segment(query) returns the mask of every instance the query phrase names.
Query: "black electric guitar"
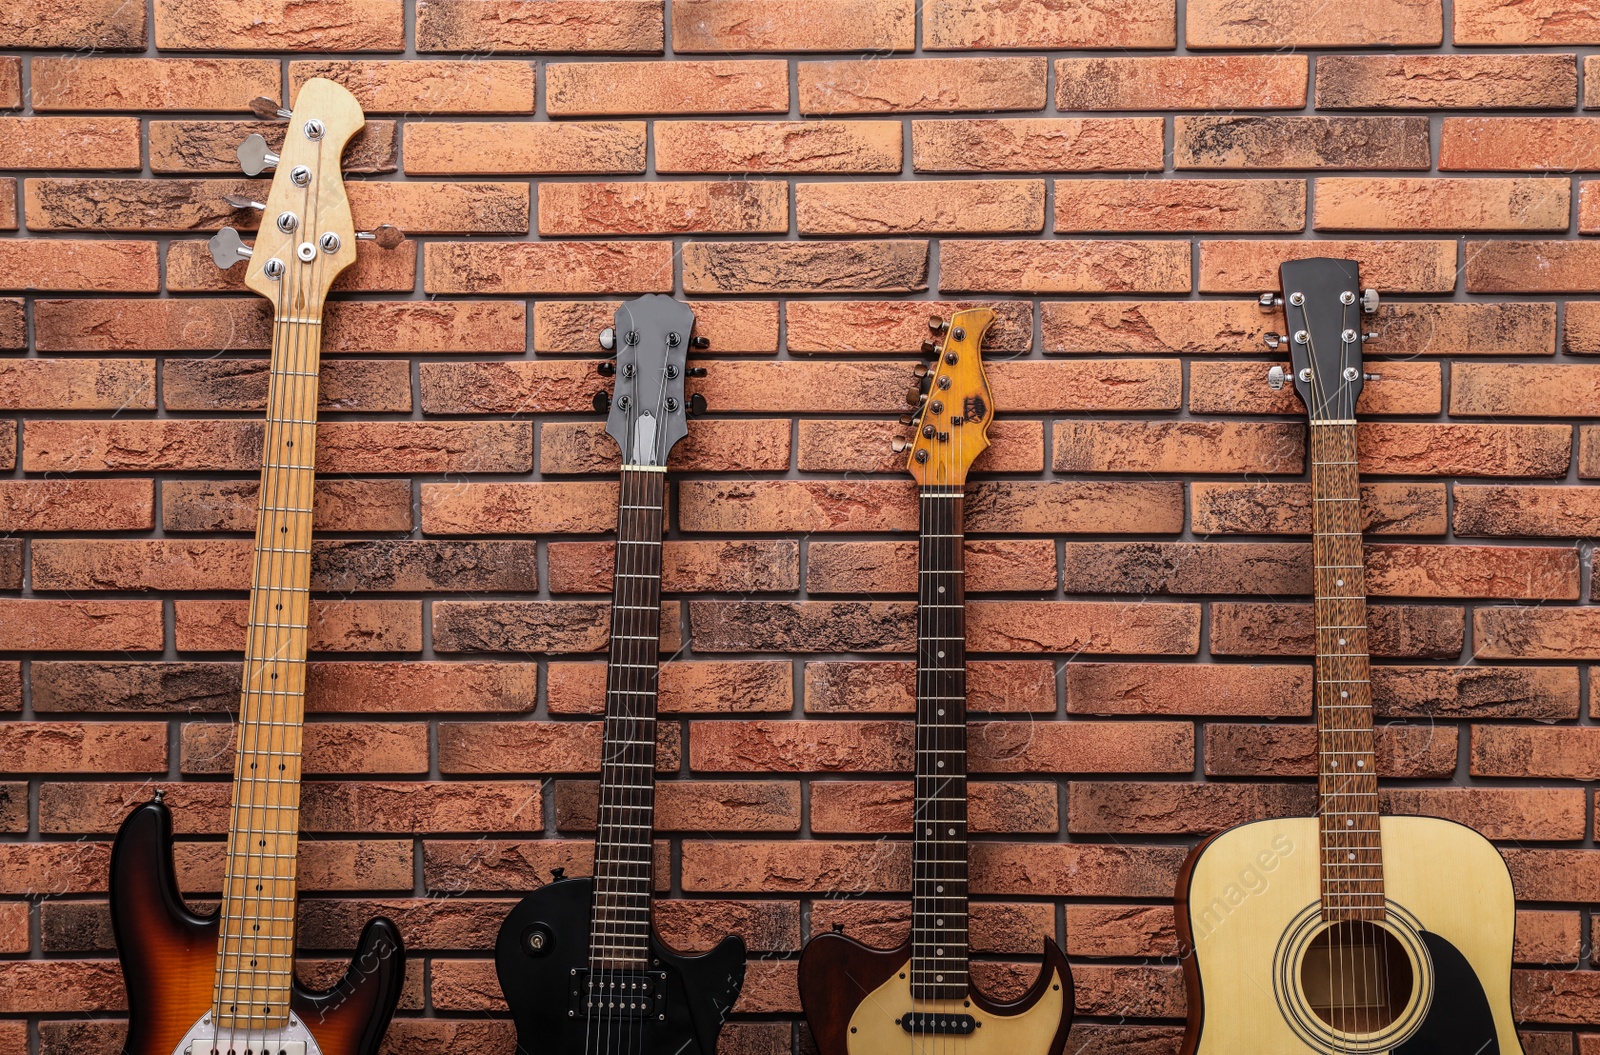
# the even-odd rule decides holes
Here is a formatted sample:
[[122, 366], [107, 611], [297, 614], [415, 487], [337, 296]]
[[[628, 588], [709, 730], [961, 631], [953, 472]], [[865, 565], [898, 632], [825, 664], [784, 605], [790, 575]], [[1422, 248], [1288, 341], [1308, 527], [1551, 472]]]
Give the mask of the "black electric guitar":
[[691, 338], [695, 314], [683, 303], [660, 294], [641, 297], [618, 309], [614, 328], [601, 332], [601, 346], [616, 352], [613, 394], [596, 396], [596, 409], [608, 410], [607, 429], [622, 451], [612, 622], [593, 878], [560, 878], [524, 898], [503, 922], [496, 945], [497, 976], [514, 1019], [522, 1055], [712, 1055], [723, 1019], [740, 992], [745, 968], [744, 941], [728, 936], [710, 953], [686, 956], [664, 945], [652, 929], [654, 784], [664, 497], [668, 453], [687, 432], [687, 416], [704, 407], [699, 396], [686, 400], [684, 378], [693, 372], [685, 361], [689, 347], [706, 347], [705, 338]]
[[1044, 966], [1030, 991], [1012, 1004], [991, 1001], [972, 985], [969, 978], [967, 792], [963, 518], [964, 485], [970, 465], [985, 448], [994, 405], [981, 361], [981, 340], [996, 316], [989, 308], [958, 311], [947, 325], [937, 318], [931, 321], [939, 340], [924, 346], [935, 354], [929, 390], [908, 422], [916, 429], [911, 442], [898, 441], [895, 450], [910, 450], [909, 469], [919, 485], [921, 511], [911, 937], [901, 948], [878, 951], [837, 933], [819, 934], [804, 947], [797, 973], [802, 1004], [820, 1055], [891, 1055], [896, 1052], [977, 1055], [1060, 1055], [1073, 1017], [1073, 985], [1066, 957], [1051, 937], [1043, 938]]
[[[193, 914], [183, 904], [172, 862], [172, 817], [160, 794], [127, 817], [114, 841], [110, 883], [110, 912], [130, 1003], [124, 1055], [375, 1055], [399, 996], [404, 970], [400, 935], [389, 919], [374, 918], [362, 933], [355, 962], [339, 985], [323, 994], [305, 991], [294, 973], [298, 838], [318, 384], [323, 304], [332, 281], [356, 259], [356, 238], [341, 174], [341, 151], [365, 121], [355, 97], [331, 80], [311, 79], [300, 89], [278, 158], [259, 136], [252, 136], [239, 151], [250, 175], [275, 164], [278, 168], [265, 204], [238, 201], [265, 211], [252, 251], [227, 227], [212, 240], [213, 256], [224, 269], [248, 259], [244, 284], [272, 301], [274, 314], [263, 462], [226, 864], [220, 911], [210, 917]], [[368, 236], [391, 249], [402, 237], [387, 226]]]

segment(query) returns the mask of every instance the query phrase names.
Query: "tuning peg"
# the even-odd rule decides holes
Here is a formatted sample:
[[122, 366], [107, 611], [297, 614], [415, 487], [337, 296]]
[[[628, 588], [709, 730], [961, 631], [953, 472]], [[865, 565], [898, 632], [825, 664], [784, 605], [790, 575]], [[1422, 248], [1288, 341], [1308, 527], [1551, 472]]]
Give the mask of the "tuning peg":
[[1364, 314], [1373, 314], [1377, 311], [1380, 300], [1379, 294], [1374, 288], [1366, 288], [1361, 295], [1361, 306]]
[[379, 226], [368, 232], [359, 232], [356, 236], [358, 240], [374, 241], [383, 250], [391, 250], [399, 246], [405, 239], [404, 234], [397, 228], [392, 225], [386, 224]]
[[898, 420], [901, 425], [910, 425], [914, 422], [915, 418], [914, 414], [911, 413], [901, 414]]
[[948, 326], [947, 322], [937, 315], [931, 315], [929, 322], [929, 326], [931, 331], [936, 334], [942, 333]]
[[223, 227], [209, 241], [210, 250], [215, 264], [221, 269], [226, 270], [241, 260], [251, 258], [253, 250], [249, 247], [244, 245], [238, 231], [231, 227]]
[[616, 362], [607, 360], [600, 362], [597, 366], [597, 373], [603, 376], [609, 377], [615, 375], [616, 371]]
[[1270, 349], [1275, 350], [1279, 348], [1284, 339], [1284, 335], [1273, 332], [1265, 332], [1262, 337], [1263, 343]]
[[611, 397], [609, 393], [601, 391], [594, 394], [592, 402], [593, 408], [598, 413], [604, 414], [609, 413], [611, 402]]
[[1382, 375], [1377, 373], [1363, 373], [1363, 381], [1374, 382], [1382, 380]]
[[906, 392], [905, 399], [906, 403], [914, 407], [919, 406], [925, 397], [920, 387], [913, 387]]
[[686, 376], [692, 378], [704, 378], [707, 374], [707, 368], [703, 367], [688, 367], [686, 370]]
[[929, 372], [929, 368], [927, 364], [918, 363], [913, 366], [912, 371], [917, 378], [925, 378]]
[[237, 155], [241, 168], [247, 176], [256, 176], [269, 168], [275, 167], [280, 161], [279, 155], [271, 151], [265, 139], [260, 134], [252, 134], [243, 141], [238, 148]]
[[909, 441], [900, 438], [896, 438], [891, 441], [891, 448], [896, 453], [902, 453], [909, 449], [911, 445]]
[[936, 354], [938, 350], [938, 346], [936, 342], [930, 340], [921, 342], [921, 352], [925, 355], [932, 355]]
[[231, 207], [235, 209], [252, 209], [256, 211], [264, 211], [265, 204], [243, 195], [231, 194], [225, 194], [222, 199]]
[[598, 342], [601, 348], [608, 351], [614, 350], [616, 343], [616, 336], [613, 327], [606, 327], [599, 332], [598, 338]]
[[1376, 331], [1369, 331], [1361, 334], [1361, 341], [1365, 342], [1376, 339], [1380, 336]]
[[250, 101], [249, 108], [261, 120], [289, 119], [292, 115], [292, 111], [284, 108], [275, 100], [262, 96], [258, 96]]
[[696, 349], [705, 349], [710, 347], [710, 343], [709, 339], [703, 336], [695, 336], [690, 338], [690, 347]]
[[1258, 298], [1258, 307], [1261, 311], [1269, 313], [1282, 306], [1283, 301], [1281, 296], [1273, 293], [1263, 293]]
[[688, 414], [691, 416], [699, 416], [705, 414], [708, 409], [707, 403], [704, 396], [698, 393], [695, 393], [689, 397]]
[[1267, 377], [1267, 383], [1270, 389], [1275, 391], [1283, 388], [1287, 379], [1287, 375], [1284, 369], [1280, 366], [1275, 365], [1268, 370]]

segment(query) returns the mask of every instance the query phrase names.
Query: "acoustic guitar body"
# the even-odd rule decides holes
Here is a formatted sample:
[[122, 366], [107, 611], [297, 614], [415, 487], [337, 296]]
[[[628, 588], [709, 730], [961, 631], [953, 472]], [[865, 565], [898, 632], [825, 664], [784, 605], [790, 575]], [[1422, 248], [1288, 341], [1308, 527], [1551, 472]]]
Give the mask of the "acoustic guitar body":
[[[183, 903], [172, 861], [172, 812], [162, 803], [154, 800], [139, 807], [123, 822], [114, 844], [111, 865], [111, 915], [130, 1007], [124, 1055], [183, 1055], [179, 1045], [195, 1024], [212, 1009], [217, 966], [218, 917], [192, 914]], [[291, 1003], [292, 1012], [306, 1026], [322, 1055], [375, 1055], [401, 991], [404, 960], [400, 935], [392, 921], [377, 917], [364, 928], [353, 963], [339, 983], [321, 994], [296, 987]]]
[[[967, 1001], [912, 1001], [910, 981], [911, 944], [891, 950], [874, 949], [839, 934], [825, 933], [809, 940], [802, 953], [798, 980], [802, 1003], [820, 1055], [893, 1055], [897, 1052], [958, 1052], [962, 1055], [1061, 1055], [1072, 1021], [1073, 991], [1068, 961], [1054, 941], [1044, 939], [1044, 966], [1030, 991], [1013, 1003], [991, 1001], [973, 989]], [[902, 1025], [902, 1016], [909, 1012], [972, 1016], [976, 1027], [965, 1035], [910, 1034]]]
[[1279, 819], [1248, 823], [1223, 832], [1195, 848], [1179, 878], [1177, 916], [1188, 991], [1190, 1020], [1183, 1055], [1304, 1055], [1309, 1052], [1377, 1055], [1522, 1055], [1509, 1003], [1515, 904], [1510, 876], [1498, 851], [1473, 829], [1440, 819], [1404, 816], [1380, 817], [1386, 911], [1383, 920], [1330, 924], [1322, 919], [1318, 818]]

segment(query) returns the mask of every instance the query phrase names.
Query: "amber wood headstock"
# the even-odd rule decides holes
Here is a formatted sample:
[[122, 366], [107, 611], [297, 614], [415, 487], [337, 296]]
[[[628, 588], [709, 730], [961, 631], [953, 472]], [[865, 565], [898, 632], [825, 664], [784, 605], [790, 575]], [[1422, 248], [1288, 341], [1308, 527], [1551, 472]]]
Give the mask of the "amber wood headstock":
[[993, 400], [981, 358], [981, 342], [996, 316], [990, 308], [974, 308], [955, 312], [947, 323], [936, 315], [929, 323], [936, 337], [922, 346], [933, 354], [932, 364], [918, 367], [917, 374], [928, 382], [914, 411], [902, 420], [914, 427], [912, 439], [896, 441], [896, 450], [909, 450], [908, 469], [922, 488], [961, 488], [973, 462], [989, 445], [987, 434], [993, 415]]

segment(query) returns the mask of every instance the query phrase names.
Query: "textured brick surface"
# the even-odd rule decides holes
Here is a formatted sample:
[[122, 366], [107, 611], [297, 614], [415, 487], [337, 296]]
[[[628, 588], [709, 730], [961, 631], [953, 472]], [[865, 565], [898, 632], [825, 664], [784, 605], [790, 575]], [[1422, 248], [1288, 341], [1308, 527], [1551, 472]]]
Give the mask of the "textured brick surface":
[[326, 310], [320, 395], [300, 933], [305, 978], [329, 983], [369, 915], [396, 917], [416, 958], [384, 1052], [511, 1050], [488, 949], [509, 902], [557, 869], [590, 870], [619, 457], [591, 403], [609, 385], [596, 335], [636, 293], [675, 292], [695, 309], [709, 413], [673, 453], [664, 575], [659, 869], [661, 932], [686, 950], [738, 931], [757, 957], [719, 1047], [730, 1055], [803, 1055], [793, 961], [804, 936], [833, 927], [881, 945], [906, 935], [917, 499], [892, 442], [929, 316], [982, 305], [998, 313], [985, 347], [997, 418], [968, 490], [976, 974], [994, 995], [1020, 995], [1042, 933], [1064, 941], [1078, 982], [1071, 1052], [1174, 1055], [1185, 1010], [1170, 895], [1187, 847], [1223, 825], [1312, 808], [1310, 497], [1303, 407], [1263, 382], [1284, 317], [1256, 307], [1284, 260], [1348, 254], [1386, 298], [1373, 317], [1358, 439], [1384, 807], [1477, 824], [1506, 852], [1521, 901], [1513, 982], [1527, 1055], [1598, 1055], [1595, 674], [1600, 665], [1592, 541], [1600, 532], [1600, 114], [1600, 15], [1578, 0], [746, 0], [16, 0], [0, 10], [0, 718], [0, 1055], [115, 1055], [125, 1019], [104, 898], [110, 834], [157, 781], [176, 809], [180, 881], [202, 905], [219, 888], [273, 308], [206, 252], [211, 230], [259, 224], [221, 195], [267, 193], [237, 169], [238, 141], [292, 131], [247, 109], [324, 76], [348, 86], [369, 117], [344, 158], [355, 224], [397, 223], [412, 239], [390, 254], [364, 242]]

